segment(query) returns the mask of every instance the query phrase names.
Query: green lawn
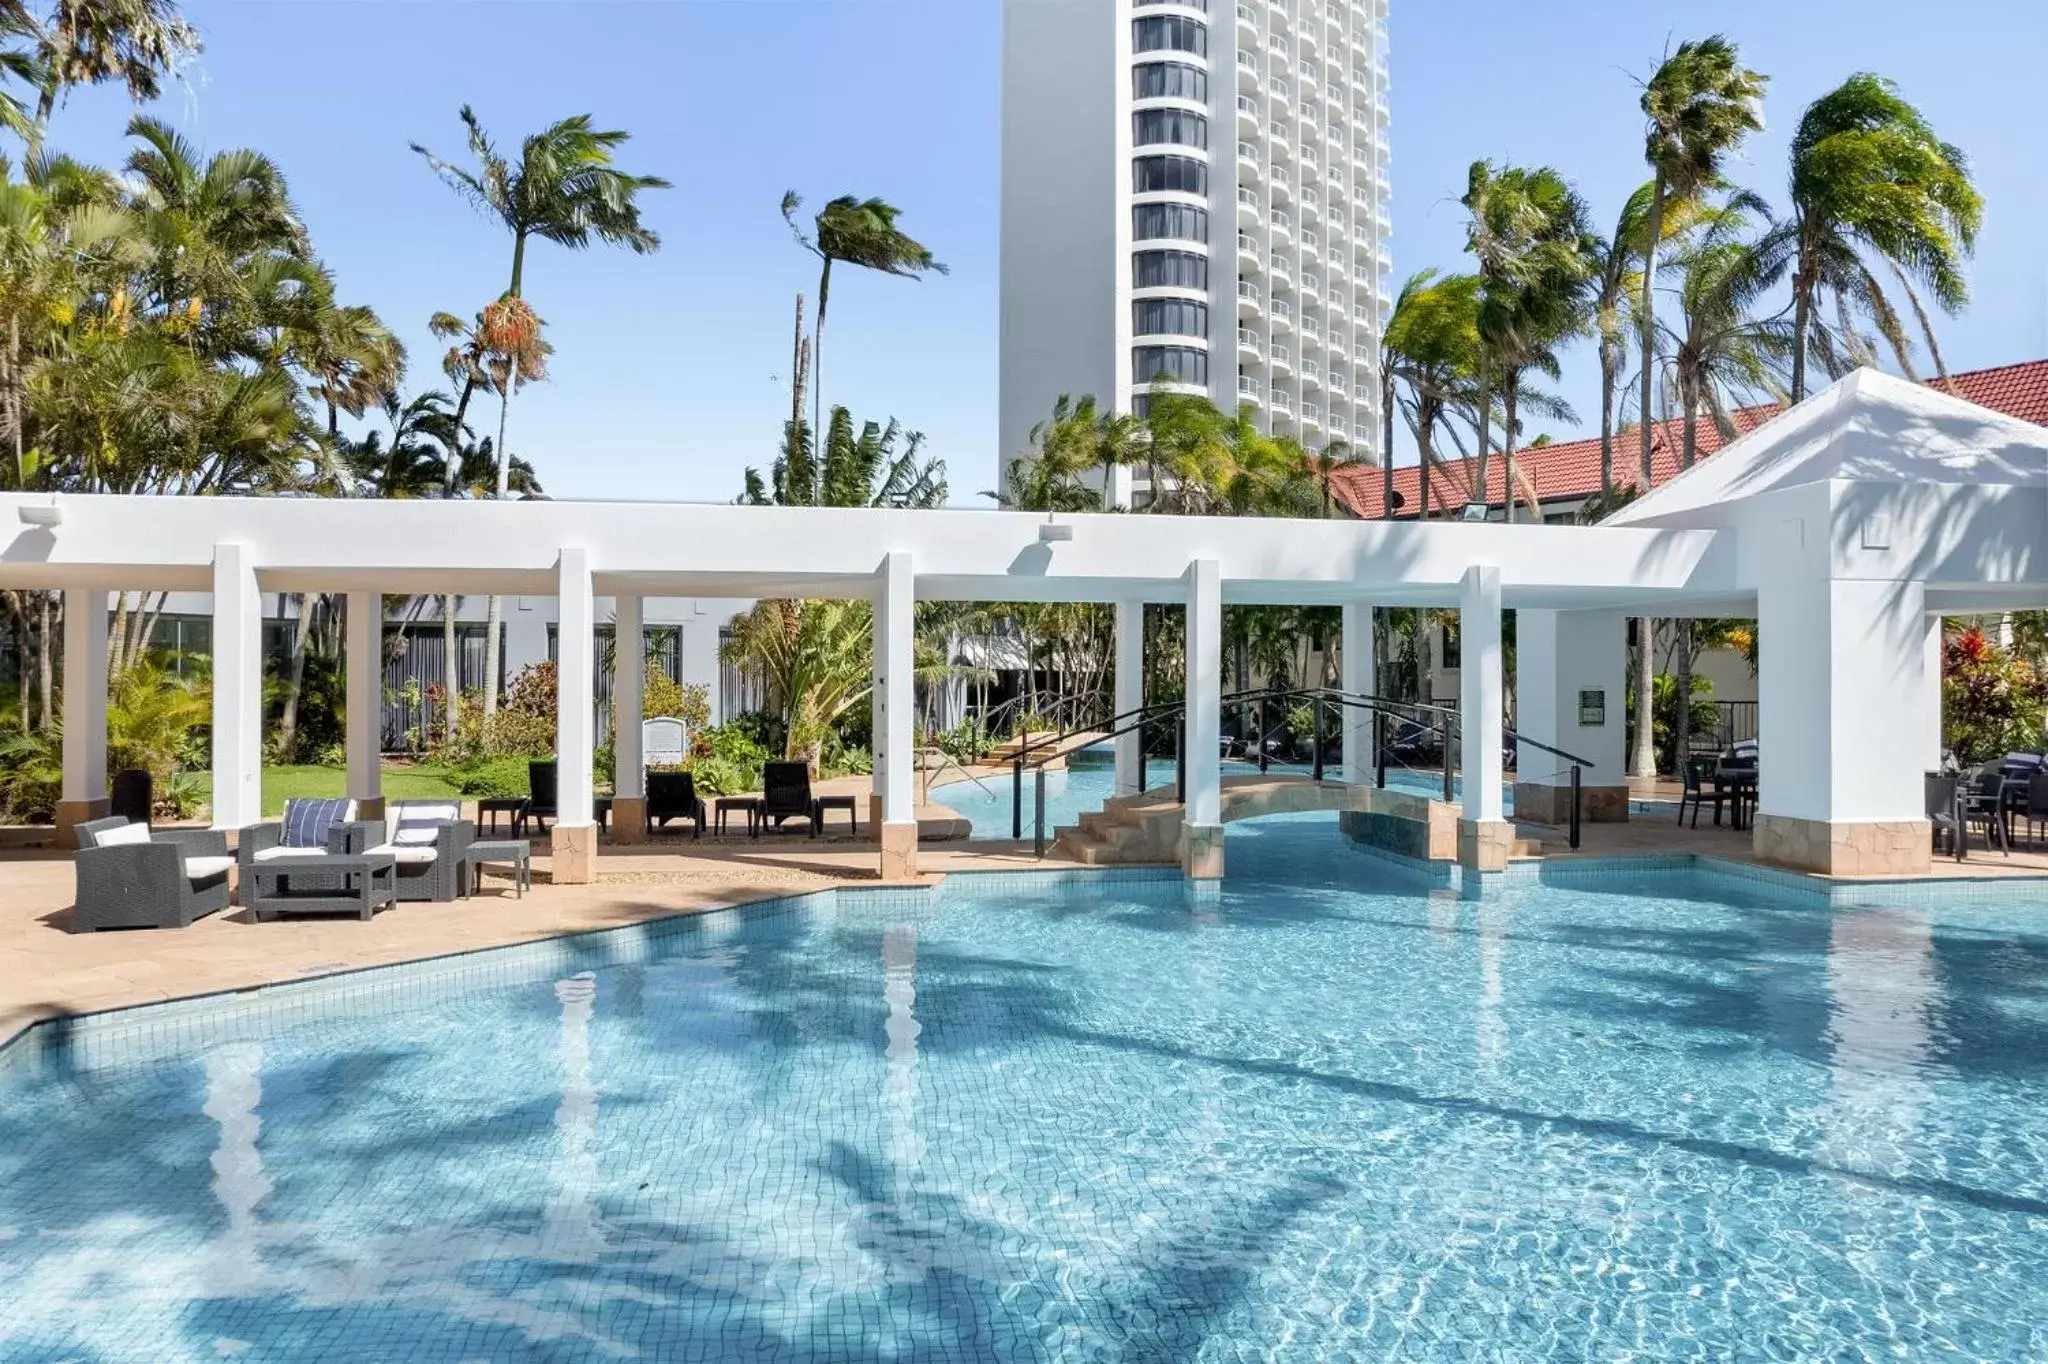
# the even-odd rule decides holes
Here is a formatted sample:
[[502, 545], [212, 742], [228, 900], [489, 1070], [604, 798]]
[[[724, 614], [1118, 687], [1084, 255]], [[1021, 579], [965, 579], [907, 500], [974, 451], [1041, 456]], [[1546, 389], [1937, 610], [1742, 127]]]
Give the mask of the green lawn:
[[[286, 799], [297, 797], [339, 797], [346, 794], [346, 776], [344, 768], [309, 765], [267, 766], [262, 771], [263, 810], [266, 816], [281, 815]], [[438, 768], [387, 764], [382, 769], [383, 794], [387, 800], [443, 798], [457, 795], [457, 789]]]

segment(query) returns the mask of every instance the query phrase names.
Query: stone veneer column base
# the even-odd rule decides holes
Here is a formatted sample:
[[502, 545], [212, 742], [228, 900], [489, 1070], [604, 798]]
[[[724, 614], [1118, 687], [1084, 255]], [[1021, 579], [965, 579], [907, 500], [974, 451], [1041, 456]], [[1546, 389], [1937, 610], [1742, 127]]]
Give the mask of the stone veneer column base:
[[917, 878], [918, 828], [915, 822], [902, 823], [884, 823], [878, 825], [880, 850], [879, 869], [881, 879], [888, 881], [903, 881]]
[[1220, 880], [1224, 874], [1224, 828], [1219, 825], [1209, 826], [1182, 826], [1179, 842], [1179, 859], [1186, 876], [1195, 880]]
[[883, 811], [883, 797], [878, 793], [871, 792], [868, 798], [867, 827], [879, 837], [879, 832], [884, 826]]
[[644, 797], [615, 797], [612, 802], [610, 818], [610, 841], [616, 845], [641, 844], [648, 841], [646, 802]]
[[[1515, 815], [1519, 819], [1563, 827], [1568, 825], [1570, 817], [1570, 786], [1517, 782], [1514, 787]], [[1626, 785], [1585, 786], [1581, 787], [1581, 815], [1583, 823], [1610, 823], [1629, 822], [1630, 791]]]
[[74, 850], [79, 846], [75, 827], [80, 824], [108, 817], [111, 809], [110, 798], [99, 798], [84, 800], [60, 800], [56, 805], [54, 818], [58, 848]]
[[1832, 876], [1926, 875], [1931, 869], [1931, 824], [1925, 819], [1834, 822], [1760, 813], [1754, 819], [1752, 851], [1760, 861]]
[[550, 833], [551, 875], [552, 883], [558, 885], [589, 885], [595, 881], [598, 831], [596, 825], [569, 826], [557, 823]]
[[1471, 821], [1460, 818], [1457, 823], [1458, 863], [1465, 869], [1481, 872], [1500, 872], [1506, 869], [1514, 839], [1514, 826], [1506, 821]]
[[358, 821], [383, 821], [386, 817], [387, 800], [383, 796], [356, 799]]

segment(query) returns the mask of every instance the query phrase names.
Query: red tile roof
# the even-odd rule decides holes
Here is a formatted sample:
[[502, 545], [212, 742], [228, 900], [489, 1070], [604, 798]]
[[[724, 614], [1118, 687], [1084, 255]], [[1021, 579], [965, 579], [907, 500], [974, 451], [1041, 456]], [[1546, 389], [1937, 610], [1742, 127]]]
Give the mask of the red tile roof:
[[[2039, 425], [2048, 426], [2048, 359], [1952, 375], [1945, 390], [1992, 410]], [[1517, 473], [1533, 484], [1540, 502], [1572, 500], [1600, 490], [1600, 441], [1595, 438], [1554, 443], [1516, 452]], [[1334, 474], [1333, 493], [1352, 515], [1364, 519], [1380, 519], [1383, 475], [1377, 467], [1353, 464]], [[1475, 461], [1460, 459], [1442, 462], [1431, 471], [1430, 514], [1453, 512], [1470, 500]], [[1668, 420], [1652, 428], [1652, 483], [1661, 484], [1677, 474], [1683, 436], [1682, 423]], [[1633, 427], [1613, 439], [1616, 484], [1635, 483], [1640, 457], [1639, 436]], [[1419, 495], [1419, 470], [1411, 464], [1394, 469], [1397, 518], [1414, 518]], [[1747, 434], [1780, 413], [1776, 403], [1735, 410], [1731, 415], [1739, 434]], [[1505, 462], [1497, 457], [1489, 461], [1486, 502], [1495, 507], [1505, 505]], [[1716, 453], [1724, 444], [1710, 419], [1697, 423], [1698, 454], [1703, 457]]]

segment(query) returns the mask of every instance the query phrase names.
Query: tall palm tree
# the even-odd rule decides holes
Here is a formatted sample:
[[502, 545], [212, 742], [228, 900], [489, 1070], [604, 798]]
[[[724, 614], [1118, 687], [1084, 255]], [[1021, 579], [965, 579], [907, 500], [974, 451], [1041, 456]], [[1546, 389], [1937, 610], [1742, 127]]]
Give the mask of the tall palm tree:
[[786, 450], [765, 481], [757, 469], [747, 469], [741, 501], [747, 505], [927, 508], [943, 505], [948, 492], [943, 461], [922, 456], [926, 437], [920, 432], [906, 432], [894, 417], [885, 424], [868, 419], [857, 431], [848, 408], [834, 407], [829, 425], [819, 473], [814, 477], [807, 463], [792, 463]]
[[[642, 222], [639, 193], [670, 186], [660, 177], [632, 175], [615, 167], [614, 152], [631, 138], [624, 130], [597, 130], [588, 114], [560, 120], [523, 140], [516, 164], [495, 147], [470, 105], [459, 110], [475, 169], [453, 165], [416, 142], [412, 147], [443, 181], [487, 216], [495, 217], [513, 238], [513, 252], [506, 298], [521, 299], [527, 242], [535, 237], [580, 251], [595, 242], [624, 246], [641, 255], [659, 249], [660, 236]], [[484, 695], [485, 715], [495, 713], [498, 697], [495, 668], [488, 661]], [[474, 366], [464, 376], [458, 410], [465, 413], [469, 397], [484, 375]], [[493, 622], [502, 611], [501, 599], [493, 595], [489, 608]], [[487, 652], [495, 657], [498, 642], [495, 627], [487, 639]], [[500, 396], [507, 402], [518, 381], [516, 371]], [[511, 457], [502, 439], [496, 449], [501, 466]]]
[[1791, 214], [1780, 230], [1792, 260], [1794, 315], [1791, 396], [1796, 403], [1806, 395], [1809, 346], [1816, 348], [1830, 370], [1845, 368], [1836, 351], [1853, 336], [1831, 337], [1819, 321], [1825, 296], [1832, 295], [1844, 320], [1859, 312], [1871, 318], [1907, 374], [1912, 373], [1906, 327], [1872, 268], [1873, 261], [1890, 270], [1906, 295], [1940, 376], [1947, 373], [1916, 281], [1943, 313], [1953, 314], [1968, 301], [1963, 264], [1973, 252], [1984, 209], [1963, 151], [1940, 140], [1919, 110], [1899, 96], [1892, 81], [1860, 72], [1807, 108], [1794, 137], [1791, 154]]
[[1478, 328], [1482, 376], [1477, 497], [1487, 499], [1485, 476], [1490, 399], [1484, 388], [1487, 379], [1498, 381], [1504, 405], [1502, 426], [1507, 520], [1513, 521], [1518, 486], [1514, 458], [1524, 380], [1531, 369], [1555, 379], [1559, 371], [1555, 348], [1585, 328], [1597, 246], [1585, 202], [1560, 174], [1551, 168], [1494, 168], [1482, 161], [1472, 168], [1468, 206], [1474, 211], [1469, 240], [1481, 263]]
[[1686, 43], [1667, 56], [1645, 84], [1639, 104], [1646, 120], [1645, 156], [1653, 171], [1638, 321], [1641, 329], [1640, 475], [1645, 492], [1651, 485], [1655, 327], [1656, 258], [1664, 239], [1664, 219], [1673, 199], [1691, 199], [1721, 182], [1724, 163], [1748, 134], [1763, 128], [1761, 101], [1768, 78], [1741, 65], [1736, 46], [1720, 34]]
[[1644, 256], [1650, 206], [1655, 184], [1647, 181], [1626, 200], [1611, 237], [1599, 244], [1592, 310], [1592, 326], [1597, 341], [1601, 386], [1601, 493], [1611, 496], [1614, 490], [1614, 446], [1615, 404], [1627, 363], [1627, 340], [1635, 324], [1635, 306], [1642, 287], [1638, 261]]
[[1418, 519], [1428, 519], [1432, 490], [1432, 474], [1442, 467], [1435, 452], [1438, 428], [1460, 410], [1475, 411], [1480, 342], [1478, 328], [1481, 281], [1476, 275], [1439, 276], [1427, 270], [1409, 279], [1384, 331], [1384, 348], [1391, 361], [1388, 371], [1407, 392], [1396, 395], [1401, 414], [1416, 442], [1418, 454]]
[[848, 194], [831, 200], [815, 216], [808, 234], [796, 220], [803, 199], [793, 190], [786, 192], [779, 208], [799, 244], [819, 258], [821, 267], [810, 357], [810, 380], [813, 392], [813, 430], [823, 428], [822, 355], [832, 269], [835, 261], [915, 280], [930, 272], [948, 274], [948, 268], [936, 260], [931, 251], [896, 227], [902, 210], [875, 196], [864, 200]]
[[70, 88], [119, 80], [138, 104], [159, 96], [161, 78], [203, 49], [198, 33], [182, 18], [173, 0], [54, 0], [39, 14], [18, 0], [0, 6], [0, 41], [6, 41], [15, 60], [13, 73], [32, 84], [38, 96], [32, 124], [32, 140], [40, 144], [55, 109]]
[[[1724, 442], [1738, 435], [1730, 411], [1739, 399], [1781, 392], [1792, 332], [1781, 313], [1760, 318], [1755, 310], [1783, 280], [1786, 264], [1783, 254], [1760, 248], [1751, 231], [1753, 216], [1768, 222], [1767, 208], [1753, 195], [1737, 192], [1725, 204], [1704, 212], [1673, 260], [1681, 278], [1676, 294], [1678, 324], [1664, 323], [1665, 346], [1672, 358], [1672, 376], [1681, 410], [1681, 468], [1690, 469], [1697, 459], [1699, 419], [1708, 412]], [[1673, 631], [1676, 704], [1674, 770], [1679, 775], [1690, 747], [1694, 621], [1683, 617]]]

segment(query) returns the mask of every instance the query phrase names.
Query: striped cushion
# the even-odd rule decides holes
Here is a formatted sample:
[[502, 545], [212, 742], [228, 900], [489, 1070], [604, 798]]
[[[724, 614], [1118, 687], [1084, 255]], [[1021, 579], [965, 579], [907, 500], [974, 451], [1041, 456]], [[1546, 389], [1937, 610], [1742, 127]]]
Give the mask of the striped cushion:
[[422, 846], [436, 843], [441, 825], [460, 820], [460, 804], [456, 801], [402, 801], [395, 805], [395, 822], [391, 840], [393, 844], [403, 846]]
[[357, 804], [351, 799], [315, 799], [295, 798], [286, 801], [281, 844], [287, 847], [325, 849], [330, 830], [338, 824], [354, 821]]

